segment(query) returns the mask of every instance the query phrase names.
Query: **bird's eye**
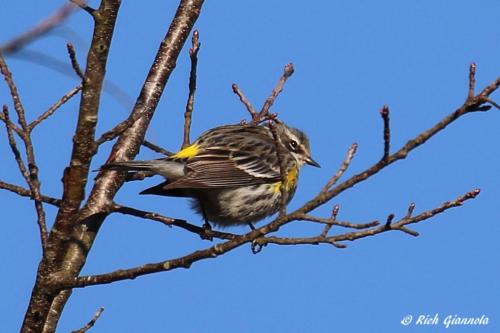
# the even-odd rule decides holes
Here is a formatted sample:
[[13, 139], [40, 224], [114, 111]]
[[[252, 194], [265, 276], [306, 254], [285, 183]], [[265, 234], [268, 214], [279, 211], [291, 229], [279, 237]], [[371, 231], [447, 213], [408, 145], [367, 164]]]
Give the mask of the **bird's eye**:
[[296, 141], [292, 140], [291, 140], [289, 144], [290, 144], [291, 149], [294, 151], [296, 151], [297, 147], [298, 147], [298, 143]]

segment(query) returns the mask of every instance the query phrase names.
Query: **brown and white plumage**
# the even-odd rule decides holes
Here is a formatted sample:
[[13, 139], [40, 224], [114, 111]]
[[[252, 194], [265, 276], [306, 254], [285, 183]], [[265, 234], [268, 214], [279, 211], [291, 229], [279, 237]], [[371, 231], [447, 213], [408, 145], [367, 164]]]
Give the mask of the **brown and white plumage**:
[[[142, 191], [141, 194], [189, 197], [193, 198], [193, 208], [210, 221], [221, 226], [244, 224], [257, 221], [276, 212], [279, 208], [281, 193], [279, 189], [281, 182], [280, 168], [276, 151], [276, 142], [270, 129], [262, 125], [227, 125], [214, 128], [204, 133], [188, 147], [169, 157], [155, 160], [118, 162], [107, 164], [103, 168], [118, 170], [137, 171], [144, 170], [153, 172], [166, 178], [165, 182]], [[299, 168], [305, 163], [320, 166], [311, 159], [308, 138], [300, 131], [282, 124], [276, 124], [276, 130], [279, 143], [283, 149], [283, 162], [286, 167], [288, 200], [292, 198], [296, 188]]]

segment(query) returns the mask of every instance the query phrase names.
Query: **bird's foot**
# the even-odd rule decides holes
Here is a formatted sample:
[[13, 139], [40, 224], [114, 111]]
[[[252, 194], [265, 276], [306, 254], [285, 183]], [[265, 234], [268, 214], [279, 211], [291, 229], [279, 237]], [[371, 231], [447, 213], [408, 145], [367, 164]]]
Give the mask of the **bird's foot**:
[[200, 234], [201, 239], [205, 240], [209, 240], [211, 241], [213, 240], [213, 236], [211, 235], [212, 229], [212, 228], [209, 222], [207, 221], [206, 220], [202, 227], [202, 231]]

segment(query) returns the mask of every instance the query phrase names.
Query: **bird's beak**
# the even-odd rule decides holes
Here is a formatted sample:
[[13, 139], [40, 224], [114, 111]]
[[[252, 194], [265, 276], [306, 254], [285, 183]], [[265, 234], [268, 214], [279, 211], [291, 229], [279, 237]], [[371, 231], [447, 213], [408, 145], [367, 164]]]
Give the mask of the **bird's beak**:
[[321, 167], [320, 164], [315, 161], [310, 157], [309, 156], [306, 160], [306, 163], [309, 165], [320, 168]]

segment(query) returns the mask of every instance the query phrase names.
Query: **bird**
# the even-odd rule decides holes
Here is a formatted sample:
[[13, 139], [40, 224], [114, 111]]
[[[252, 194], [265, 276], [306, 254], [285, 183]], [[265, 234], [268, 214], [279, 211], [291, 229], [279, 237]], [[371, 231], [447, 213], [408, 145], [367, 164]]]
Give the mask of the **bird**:
[[[165, 181], [155, 186], [143, 190], [140, 194], [149, 194], [165, 196], [192, 198], [191, 208], [205, 219], [204, 226], [210, 228], [209, 222], [220, 228], [249, 224], [253, 229], [253, 224], [277, 212], [281, 206], [282, 184], [286, 193], [286, 205], [293, 197], [297, 187], [299, 171], [304, 164], [321, 167], [311, 156], [309, 138], [300, 130], [279, 122], [273, 123], [274, 131], [267, 124], [246, 124], [224, 125], [210, 129], [202, 134], [192, 143], [176, 153], [160, 159], [113, 162], [104, 165], [100, 168], [131, 172], [144, 171], [165, 177]], [[283, 169], [283, 177], [281, 172], [280, 163]]]

